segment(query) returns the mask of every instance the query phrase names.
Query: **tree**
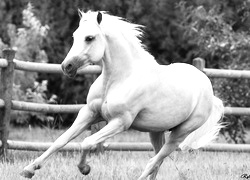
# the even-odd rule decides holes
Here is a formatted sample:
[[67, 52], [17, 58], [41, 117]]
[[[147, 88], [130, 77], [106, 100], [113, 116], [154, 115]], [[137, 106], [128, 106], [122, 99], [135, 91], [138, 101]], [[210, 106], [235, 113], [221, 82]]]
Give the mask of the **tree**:
[[[250, 53], [248, 50], [250, 47], [250, 33], [244, 29], [250, 24], [246, 19], [250, 20], [249, 11], [250, 13], [249, 5], [250, 5], [248, 1], [243, 1], [235, 6], [231, 6], [230, 4], [223, 2], [215, 2], [214, 6], [206, 10], [204, 6], [188, 6], [184, 1], [179, 4], [180, 12], [182, 12], [182, 22], [181, 24], [185, 30], [184, 36], [189, 39], [189, 42], [194, 44], [193, 53], [206, 59], [207, 67], [226, 69], [250, 69], [250, 64], [248, 60]], [[249, 80], [245, 79], [244, 80], [238, 79], [213, 79], [213, 86], [217, 95], [222, 98], [226, 106], [245, 107], [250, 105], [249, 96], [250, 87], [249, 86]], [[222, 131], [225, 136], [237, 143], [241, 143], [244, 142], [244, 138], [245, 132], [244, 125], [249, 124], [246, 120], [250, 117], [240, 116], [225, 116], [224, 119], [228, 127]], [[229, 12], [235, 12], [233, 17]], [[238, 21], [242, 22], [241, 23], [240, 27]], [[223, 10], [227, 8], [227, 12]]]
[[[48, 26], [42, 26], [39, 20], [35, 17], [33, 13], [31, 4], [27, 4], [29, 5], [23, 10], [22, 15], [22, 22], [23, 28], [16, 28], [16, 25], [12, 24], [11, 23], [7, 24], [7, 31], [9, 39], [9, 43], [12, 48], [16, 50], [16, 58], [23, 61], [37, 62], [44, 63], [49, 62], [45, 51], [41, 49], [41, 45], [43, 41], [46, 36], [48, 30]], [[19, 71], [15, 71], [14, 77], [13, 94], [13, 98], [16, 100], [43, 103], [47, 103], [55, 99], [54, 95], [52, 99], [47, 99], [46, 90], [47, 92], [47, 81], [45, 80], [38, 82], [37, 79], [38, 74], [33, 72]], [[12, 116], [11, 122], [17, 124], [26, 124], [31, 122], [31, 120], [39, 120], [43, 122], [49, 120], [53, 120], [53, 117], [40, 113], [32, 112], [12, 111]], [[2, 41], [2, 46], [6, 46]]]

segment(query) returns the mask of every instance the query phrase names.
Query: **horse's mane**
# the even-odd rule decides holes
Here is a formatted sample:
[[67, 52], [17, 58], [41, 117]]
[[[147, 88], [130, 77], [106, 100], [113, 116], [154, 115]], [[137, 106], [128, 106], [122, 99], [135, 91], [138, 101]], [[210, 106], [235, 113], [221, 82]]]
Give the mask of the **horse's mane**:
[[[103, 16], [102, 21], [100, 25], [105, 31], [109, 31], [110, 28], [120, 31], [127, 40], [127, 41], [131, 42], [134, 46], [146, 50], [144, 43], [143, 45], [141, 39], [143, 35], [143, 31], [142, 29], [144, 26], [132, 23], [123, 18], [116, 16], [111, 15], [104, 11], [101, 11], [101, 12]], [[84, 19], [95, 18], [96, 18], [97, 14], [97, 12], [89, 11], [86, 13], [80, 11], [81, 14]]]

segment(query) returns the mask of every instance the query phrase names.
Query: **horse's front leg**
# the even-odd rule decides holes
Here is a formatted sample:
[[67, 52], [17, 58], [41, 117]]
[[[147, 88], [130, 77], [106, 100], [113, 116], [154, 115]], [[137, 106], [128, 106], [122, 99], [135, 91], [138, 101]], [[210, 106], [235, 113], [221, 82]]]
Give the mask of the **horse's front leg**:
[[40, 169], [45, 162], [49, 157], [50, 156], [64, 146], [70, 141], [76, 137], [82, 132], [85, 130], [95, 121], [97, 114], [93, 112], [93, 111], [89, 109], [88, 105], [86, 105], [80, 110], [76, 119], [70, 128], [64, 133], [53, 143], [49, 149], [44, 152], [41, 156], [36, 159], [30, 164], [24, 168], [24, 169], [20, 174], [25, 177], [27, 178], [31, 178], [35, 174], [35, 170]]
[[79, 161], [78, 167], [79, 171], [84, 175], [88, 175], [90, 171], [91, 168], [90, 167], [86, 162], [87, 155], [89, 154], [90, 150], [83, 150], [81, 156], [80, 163]]
[[[108, 122], [108, 124], [100, 130], [94, 134], [90, 136], [85, 138], [81, 145], [81, 147], [86, 153], [86, 150], [94, 149], [96, 146], [98, 144], [115, 135], [126, 130], [130, 127], [131, 123], [131, 122], [130, 118], [118, 117], [116, 118], [114, 118]], [[89, 172], [90, 171], [86, 168], [90, 168], [86, 164], [84, 160], [81, 160], [78, 166], [80, 171], [87, 172]]]
[[115, 118], [111, 120], [110, 120], [106, 126], [101, 129], [101, 130], [90, 136], [85, 138], [83, 142], [81, 144], [81, 148], [85, 150], [94, 149], [96, 146], [98, 144], [115, 135], [128, 129], [128, 127], [124, 121], [123, 119], [119, 118]]
[[[89, 165], [86, 163], [87, 159], [86, 161], [87, 156], [90, 152], [90, 150], [83, 150], [81, 154], [81, 156], [80, 160], [78, 164], [78, 168], [80, 172], [84, 175], [88, 175], [91, 169]], [[96, 124], [92, 125], [91, 130], [92, 131], [93, 129], [96, 133], [97, 131], [98, 130], [99, 130], [104, 127], [104, 123], [106, 126], [106, 122], [103, 121], [103, 119], [101, 119], [97, 122], [99, 122], [99, 124]], [[100, 123], [101, 122], [103, 123]]]

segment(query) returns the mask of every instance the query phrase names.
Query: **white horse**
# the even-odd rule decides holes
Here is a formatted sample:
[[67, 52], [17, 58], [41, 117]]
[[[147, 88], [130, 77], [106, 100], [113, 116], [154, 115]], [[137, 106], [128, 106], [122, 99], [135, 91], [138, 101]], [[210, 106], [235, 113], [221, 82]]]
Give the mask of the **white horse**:
[[[219, 121], [223, 115], [224, 108], [221, 100], [214, 96], [212, 86], [210, 81], [206, 75], [191, 65], [178, 63], [165, 66], [157, 64], [153, 56], [146, 51], [139, 39], [142, 34], [141, 26], [124, 21], [122, 18], [110, 15], [104, 12], [80, 12], [81, 18], [78, 29], [73, 34], [74, 42], [72, 47], [62, 64], [62, 69], [65, 74], [70, 77], [74, 77], [79, 69], [87, 66], [91, 64], [102, 64], [102, 73], [96, 80], [91, 87], [87, 99], [87, 104], [80, 110], [78, 115], [72, 126], [54, 142], [52, 146], [32, 163], [24, 168], [24, 170], [21, 174], [26, 177], [30, 178], [34, 175], [35, 171], [41, 167], [52, 153], [56, 152], [70, 141], [102, 117], [108, 124], [98, 132], [84, 139], [80, 146], [84, 150], [88, 150], [93, 148], [99, 143], [117, 134], [132, 128], [140, 131], [149, 132], [151, 142], [154, 148], [156, 155], [150, 159], [143, 172], [138, 178], [140, 180], [148, 178], [154, 180], [156, 177], [158, 170], [164, 159], [168, 155], [179, 147], [182, 149], [192, 148], [196, 149], [212, 141], [217, 135], [221, 127]], [[164, 131], [170, 131], [170, 134], [165, 140]], [[82, 163], [86, 163], [83, 159]]]

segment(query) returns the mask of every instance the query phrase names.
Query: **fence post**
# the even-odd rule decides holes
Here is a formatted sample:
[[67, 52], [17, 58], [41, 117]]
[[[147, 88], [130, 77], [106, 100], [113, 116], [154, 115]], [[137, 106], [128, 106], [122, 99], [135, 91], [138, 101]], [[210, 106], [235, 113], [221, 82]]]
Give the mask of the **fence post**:
[[202, 71], [204, 70], [205, 66], [205, 60], [201, 58], [197, 57], [198, 58], [193, 59], [193, 66], [194, 66], [198, 69]]
[[11, 110], [12, 90], [13, 85], [14, 69], [14, 64], [13, 60], [15, 56], [15, 51], [11, 49], [4, 49], [3, 52], [3, 58], [7, 60], [8, 64], [8, 66], [4, 68], [0, 69], [1, 70], [0, 77], [0, 98], [3, 99], [5, 105], [4, 107], [0, 109], [0, 138], [1, 142], [0, 153], [0, 159], [5, 161], [6, 159], [7, 161], [7, 152], [8, 146], [7, 142], [9, 133], [9, 129], [10, 117]]

